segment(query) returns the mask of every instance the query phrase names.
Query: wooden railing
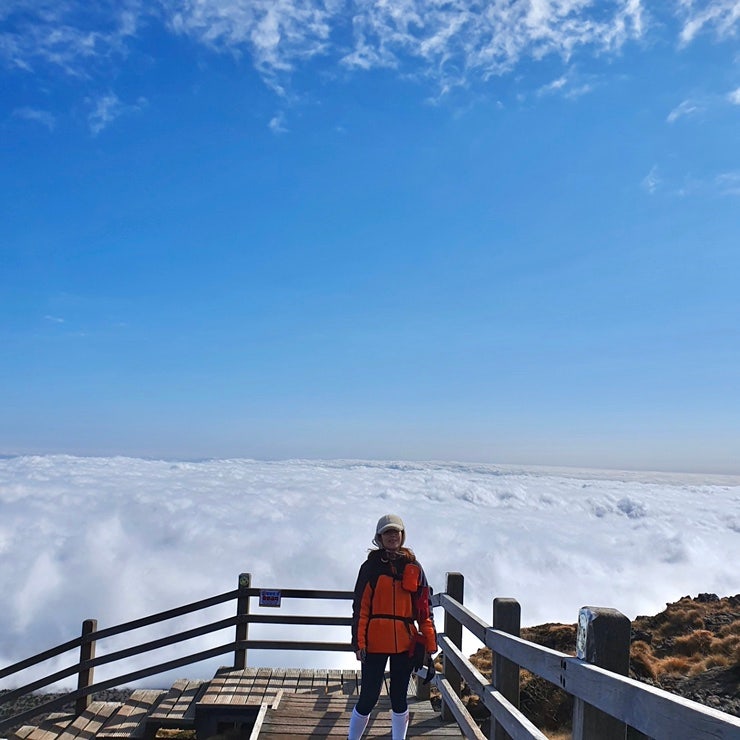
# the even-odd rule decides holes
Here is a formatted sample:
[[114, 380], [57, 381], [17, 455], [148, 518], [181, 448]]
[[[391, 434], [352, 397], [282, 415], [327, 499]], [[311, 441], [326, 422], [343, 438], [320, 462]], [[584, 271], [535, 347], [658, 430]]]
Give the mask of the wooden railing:
[[[460, 701], [460, 686], [463, 679], [472, 692], [479, 697], [491, 714], [490, 740], [547, 740], [546, 736], [519, 711], [519, 673], [522, 668], [558, 686], [574, 697], [572, 740], [618, 740], [645, 738], [660, 740], [740, 740], [740, 719], [627, 677], [629, 663], [630, 621], [614, 609], [585, 607], [579, 613], [576, 658], [519, 638], [520, 606], [514, 599], [495, 599], [493, 603], [493, 625], [488, 624], [463, 606], [463, 576], [458, 573], [448, 573], [446, 592], [433, 596], [433, 605], [444, 609], [445, 621], [444, 632], [438, 636], [445, 669], [436, 675], [434, 681], [443, 698], [443, 716], [450, 715], [456, 719], [466, 737], [481, 740], [485, 737]], [[463, 627], [492, 650], [492, 681], [487, 680], [461, 653]]]
[[[93, 693], [131, 684], [142, 679], [231, 653], [236, 669], [246, 667], [247, 649], [335, 651], [352, 651], [350, 643], [248, 639], [249, 624], [314, 625], [351, 627], [351, 617], [270, 615], [249, 613], [251, 599], [279, 593], [281, 599], [311, 599], [352, 600], [352, 591], [283, 589], [278, 592], [251, 587], [251, 574], [240, 574], [237, 589], [183, 606], [98, 631], [96, 619], [83, 621], [81, 636], [0, 670], [0, 679], [21, 675], [29, 669], [77, 649], [79, 658], [76, 663], [0, 695], [0, 708], [30, 693], [39, 691], [76, 674], [78, 678], [78, 689], [0, 721], [0, 733], [37, 715], [54, 711], [74, 701], [76, 715], [80, 714], [89, 706]], [[230, 617], [96, 657], [97, 646], [105, 639], [204, 610], [231, 601], [236, 601], [235, 615]], [[220, 645], [130, 672], [99, 682], [94, 682], [94, 668], [114, 663], [222, 630], [235, 627], [234, 638]]]
[[[580, 611], [576, 658], [520, 639], [520, 605], [513, 599], [494, 598], [492, 625], [463, 606], [464, 579], [460, 573], [448, 573], [445, 592], [433, 595], [433, 607], [443, 610], [443, 624], [438, 624], [443, 671], [434, 675], [433, 682], [441, 694], [443, 719], [456, 721], [466, 737], [481, 740], [485, 737], [460, 700], [463, 681], [491, 713], [489, 740], [548, 740], [519, 710], [520, 669], [524, 669], [555, 684], [574, 697], [573, 740], [635, 740], [639, 738], [709, 740], [740, 740], [740, 719], [628, 678], [630, 626], [626, 617], [612, 609], [585, 607]], [[250, 601], [255, 598], [352, 600], [352, 591], [283, 589], [279, 591], [251, 588], [251, 574], [240, 574], [238, 589], [114, 627], [98, 630], [96, 620], [85, 620], [80, 637], [0, 670], [0, 680], [16, 675], [71, 651], [79, 651], [78, 662], [0, 695], [0, 707], [77, 674], [77, 690], [0, 721], [0, 733], [35, 716], [53, 711], [74, 701], [77, 715], [86, 710], [93, 694], [233, 652], [234, 668], [246, 668], [248, 649], [352, 651], [349, 642], [319, 642], [249, 639], [249, 624], [351, 626], [351, 617], [269, 615], [250, 613]], [[237, 603], [233, 616], [96, 657], [97, 644], [106, 639], [232, 601]], [[229, 628], [234, 628], [233, 638], [222, 644], [95, 683], [95, 668]], [[492, 650], [492, 679], [485, 678], [461, 652], [464, 629]], [[425, 690], [419, 680], [420, 694]]]

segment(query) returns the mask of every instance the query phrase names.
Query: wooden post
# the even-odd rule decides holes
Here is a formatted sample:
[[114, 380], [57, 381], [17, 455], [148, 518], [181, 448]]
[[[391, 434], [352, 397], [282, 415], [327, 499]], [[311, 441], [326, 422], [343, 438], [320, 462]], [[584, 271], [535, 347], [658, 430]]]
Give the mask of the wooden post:
[[[492, 654], [492, 681], [494, 688], [500, 692], [514, 707], [519, 708], [520, 704], [520, 667], [515, 663], [498, 655]], [[492, 628], [520, 637], [521, 607], [515, 599], [507, 598], [495, 598], [493, 604], [493, 617]], [[491, 740], [508, 740], [509, 736], [502, 726], [492, 717], [490, 733]]]
[[[97, 620], [93, 619], [88, 619], [82, 622], [81, 636], [83, 640], [80, 649], [80, 664], [93, 660], [96, 652], [96, 641], [88, 636], [96, 632], [97, 628]], [[81, 668], [78, 674], [78, 690], [87, 688], [93, 684], [94, 667]], [[80, 716], [89, 706], [92, 701], [92, 696], [89, 694], [77, 698], [75, 705], [75, 715]]]
[[[237, 598], [237, 616], [248, 616], [250, 609], [250, 598], [246, 592], [251, 586], [251, 574], [247, 573], [243, 573], [239, 575], [239, 580], [238, 584], [239, 594]], [[247, 664], [247, 649], [237, 647], [235, 651], [234, 660], [234, 668], [242, 670], [246, 668]], [[236, 634], [235, 638], [237, 643], [246, 641], [248, 637], [248, 623], [245, 622], [236, 624]]]
[[[446, 594], [462, 605], [464, 594], [464, 578], [462, 574], [457, 572], [448, 572], [446, 576]], [[444, 632], [448, 639], [458, 648], [462, 649], [462, 624], [445, 610], [444, 621]], [[461, 696], [462, 679], [456, 668], [443, 656], [444, 675], [457, 696]], [[443, 721], [452, 721], [454, 717], [443, 701], [441, 714]]]
[[[592, 607], [583, 607], [579, 613], [576, 652], [578, 658], [620, 675], [628, 676], [631, 625], [628, 618], [615, 609]], [[572, 740], [625, 740], [627, 727], [624, 723], [588, 704], [584, 700], [574, 697]]]

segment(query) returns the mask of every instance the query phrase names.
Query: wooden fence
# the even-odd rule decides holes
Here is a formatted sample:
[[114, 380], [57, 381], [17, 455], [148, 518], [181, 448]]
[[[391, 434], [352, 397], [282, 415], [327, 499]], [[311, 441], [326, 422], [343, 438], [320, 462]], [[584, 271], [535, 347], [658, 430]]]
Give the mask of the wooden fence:
[[[463, 606], [464, 579], [460, 573], [448, 573], [445, 592], [433, 596], [433, 607], [443, 610], [444, 622], [438, 638], [444, 669], [432, 679], [443, 699], [442, 718], [457, 721], [464, 736], [480, 740], [485, 737], [460, 700], [463, 681], [491, 712], [490, 740], [548, 740], [519, 710], [519, 680], [522, 667], [560, 687], [574, 697], [573, 740], [607, 740], [628, 738], [740, 740], [740, 719], [628, 678], [630, 621], [613, 609], [585, 607], [580, 611], [576, 658], [520, 639], [520, 606], [514, 599], [494, 599], [492, 625]], [[231, 653], [235, 668], [245, 668], [249, 649], [352, 651], [349, 643], [249, 639], [249, 624], [314, 625], [350, 627], [351, 617], [269, 615], [250, 613], [250, 600], [319, 599], [351, 601], [352, 591], [283, 589], [271, 590], [252, 588], [250, 574], [240, 574], [238, 589], [100, 631], [95, 620], [84, 621], [81, 636], [0, 670], [0, 679], [22, 676], [25, 671], [71, 651], [78, 651], [78, 662], [0, 695], [0, 707], [76, 674], [77, 690], [0, 721], [0, 733], [39, 714], [51, 712], [74, 700], [77, 714], [84, 712], [96, 692], [132, 684], [138, 680]], [[233, 616], [96, 657], [97, 644], [108, 638], [199, 611], [231, 601], [237, 603]], [[228, 628], [234, 628], [233, 638], [222, 644], [95, 683], [94, 669]], [[492, 681], [487, 680], [461, 652], [464, 628], [493, 651]]]
[[[444, 700], [443, 715], [453, 715], [467, 738], [485, 738], [459, 701], [461, 680], [480, 698], [491, 714], [490, 740], [546, 740], [546, 736], [519, 711], [519, 675], [522, 668], [560, 687], [574, 698], [572, 740], [618, 740], [645, 738], [660, 740], [740, 740], [740, 719], [627, 677], [629, 665], [630, 621], [615, 609], [584, 607], [579, 612], [576, 658], [520, 639], [520, 606], [514, 599], [494, 599], [492, 625], [463, 607], [464, 578], [460, 573], [448, 573], [446, 592], [433, 596], [433, 605], [444, 610], [444, 632], [439, 639], [445, 670], [434, 678]], [[488, 681], [461, 653], [463, 627], [492, 650], [492, 680]]]
[[[39, 691], [75, 674], [78, 678], [78, 687], [64, 696], [49, 701], [16, 715], [0, 720], [0, 738], [5, 730], [40, 714], [54, 711], [75, 700], [75, 712], [78, 716], [90, 705], [92, 694], [109, 689], [126, 686], [146, 678], [224, 655], [233, 654], [234, 668], [246, 668], [248, 649], [264, 649], [336, 651], [351, 651], [350, 643], [260, 640], [248, 640], [249, 624], [315, 625], [351, 627], [351, 617], [267, 615], [250, 613], [250, 600], [275, 592], [251, 587], [251, 574], [240, 574], [237, 589], [183, 606], [108, 628], [98, 630], [96, 620], [90, 619], [83, 622], [81, 636], [12, 665], [0, 669], [0, 680], [19, 675], [35, 666], [74, 650], [78, 651], [79, 659], [76, 663], [0, 695], [0, 708], [30, 693]], [[236, 603], [235, 615], [120, 650], [96, 656], [97, 646], [105, 639], [204, 610], [231, 601]], [[114, 663], [229, 628], [235, 627], [234, 638], [220, 645], [98, 682], [94, 682], [94, 669], [99, 666]], [[279, 592], [283, 599], [311, 599], [352, 600], [352, 591], [284, 589]]]

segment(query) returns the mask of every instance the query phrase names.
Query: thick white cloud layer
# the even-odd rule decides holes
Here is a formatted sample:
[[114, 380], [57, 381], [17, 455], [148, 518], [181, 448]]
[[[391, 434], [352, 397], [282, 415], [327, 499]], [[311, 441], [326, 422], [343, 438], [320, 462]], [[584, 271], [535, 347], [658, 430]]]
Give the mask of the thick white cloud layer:
[[[387, 512], [399, 513], [406, 522], [409, 545], [415, 549], [435, 590], [444, 589], [445, 572], [460, 571], [466, 576], [466, 604], [487, 619], [495, 596], [519, 599], [525, 625], [551, 621], [574, 622], [581, 605], [613, 606], [629, 616], [656, 612], [680, 596], [712, 591], [724, 596], [740, 592], [740, 577], [734, 557], [740, 544], [740, 481], [736, 478], [705, 482], [699, 478], [525, 470], [490, 465], [230, 460], [193, 463], [53, 456], [0, 459], [0, 587], [5, 598], [0, 615], [0, 666], [9, 664], [78, 635], [82, 619], [96, 617], [101, 628], [234, 589], [240, 572], [252, 572], [255, 587], [350, 589], [371, 541], [376, 518]], [[343, 653], [255, 653], [250, 656], [251, 665], [353, 666], [353, 657]], [[349, 603], [284, 602], [284, 613], [349, 613]], [[252, 627], [251, 637], [294, 639], [291, 628]], [[318, 640], [348, 641], [347, 629], [326, 629], [301, 635]], [[226, 658], [180, 671], [183, 675], [209, 676]], [[207, 637], [191, 652], [228, 641], [230, 633]], [[98, 647], [103, 653], [128, 645], [133, 639], [120, 637]], [[133, 642], [151, 638], [172, 628], [168, 626], [134, 633]], [[158, 662], [182, 655], [182, 647], [158, 652]], [[211, 610], [210, 619], [231, 615], [233, 604]], [[152, 659], [134, 658], [124, 670], [148, 665]], [[203, 623], [196, 616], [180, 619], [178, 627]], [[98, 679], [124, 672], [100, 668]], [[150, 679], [147, 685], [165, 685], [164, 677]]]

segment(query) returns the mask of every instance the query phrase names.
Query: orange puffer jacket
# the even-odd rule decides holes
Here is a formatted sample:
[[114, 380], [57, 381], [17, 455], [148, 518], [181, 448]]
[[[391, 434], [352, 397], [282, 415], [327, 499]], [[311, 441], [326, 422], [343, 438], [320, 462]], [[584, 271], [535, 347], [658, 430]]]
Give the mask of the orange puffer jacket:
[[408, 551], [392, 560], [388, 559], [384, 550], [374, 550], [360, 568], [354, 591], [352, 635], [352, 643], [355, 650], [363, 649], [370, 653], [395, 654], [408, 651], [414, 636], [420, 631], [423, 635], [427, 652], [434, 653], [437, 649], [436, 632], [433, 621], [429, 588], [422, 568]]

